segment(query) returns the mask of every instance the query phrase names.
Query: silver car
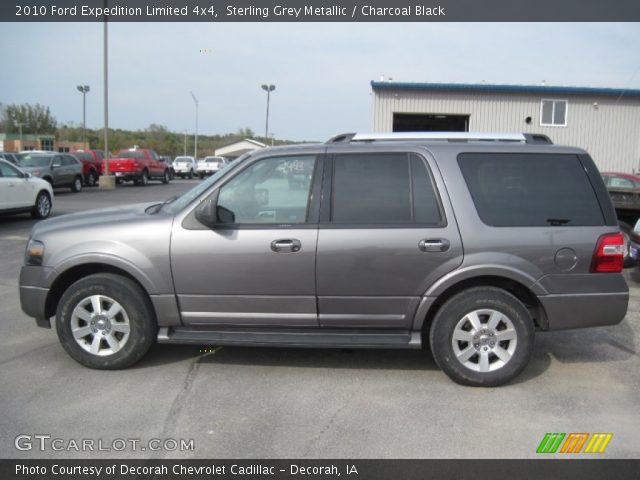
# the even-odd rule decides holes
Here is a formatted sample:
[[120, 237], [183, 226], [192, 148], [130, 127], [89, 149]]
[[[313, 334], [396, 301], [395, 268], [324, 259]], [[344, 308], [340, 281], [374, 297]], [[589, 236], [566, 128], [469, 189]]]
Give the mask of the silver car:
[[595, 164], [584, 150], [553, 145], [545, 137], [514, 134], [419, 134], [341, 135], [326, 143], [272, 148], [251, 152], [175, 200], [66, 215], [36, 224], [30, 236], [19, 281], [22, 309], [41, 326], [49, 327], [51, 317], [62, 345], [75, 360], [91, 368], [110, 369], [127, 367], [140, 359], [154, 342], [191, 344], [414, 349], [429, 345], [439, 367], [457, 383], [478, 386], [495, 386], [510, 381], [525, 368], [531, 356], [536, 332], [617, 324], [626, 316], [629, 294], [623, 275], [623, 242], [610, 199]]

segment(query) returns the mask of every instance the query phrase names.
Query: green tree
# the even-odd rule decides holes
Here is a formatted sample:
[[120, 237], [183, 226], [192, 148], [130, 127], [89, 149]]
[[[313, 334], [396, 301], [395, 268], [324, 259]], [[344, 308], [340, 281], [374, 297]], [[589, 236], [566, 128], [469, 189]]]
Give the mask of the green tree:
[[57, 121], [50, 112], [50, 108], [39, 104], [32, 105], [28, 104], [21, 104], [19, 105], [14, 104], [5, 106], [2, 113], [6, 133], [14, 133], [19, 131], [19, 124], [22, 124], [22, 132], [26, 134], [55, 134], [57, 130]]

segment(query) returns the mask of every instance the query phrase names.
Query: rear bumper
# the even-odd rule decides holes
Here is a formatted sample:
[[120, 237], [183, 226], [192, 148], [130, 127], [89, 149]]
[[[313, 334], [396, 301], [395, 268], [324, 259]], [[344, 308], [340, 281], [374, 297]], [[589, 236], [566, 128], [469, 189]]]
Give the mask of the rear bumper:
[[538, 298], [544, 309], [549, 330], [573, 329], [600, 326], [614, 325], [620, 323], [626, 316], [629, 300], [629, 289], [622, 274], [590, 274], [560, 275], [549, 275], [541, 279], [538, 283], [540, 287], [547, 291], [547, 295], [539, 295]]
[[128, 181], [140, 179], [142, 176], [142, 172], [110, 172], [109, 176], [114, 176], [118, 179], [121, 179], [125, 181]]
[[549, 330], [560, 330], [612, 325], [620, 323], [625, 317], [627, 312], [629, 297], [629, 293], [607, 293], [605, 294], [589, 294], [551, 295], [538, 297], [546, 313]]

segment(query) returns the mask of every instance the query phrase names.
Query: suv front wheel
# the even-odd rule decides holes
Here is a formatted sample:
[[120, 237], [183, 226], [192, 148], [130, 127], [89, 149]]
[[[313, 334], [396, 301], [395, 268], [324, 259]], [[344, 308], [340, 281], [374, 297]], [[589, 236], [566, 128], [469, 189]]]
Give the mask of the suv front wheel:
[[436, 315], [430, 328], [430, 346], [437, 364], [452, 380], [462, 385], [492, 387], [501, 385], [508, 382], [519, 374], [529, 362], [534, 347], [534, 326], [527, 308], [512, 294], [499, 288], [489, 287], [478, 287], [462, 291], [445, 302]]
[[77, 281], [66, 290], [59, 303], [56, 316], [56, 330], [62, 345], [72, 358], [89, 368], [102, 369], [116, 369], [125, 368], [137, 362], [148, 350], [153, 343], [157, 332], [154, 312], [147, 295], [138, 284], [127, 278], [115, 274], [105, 273], [91, 275]]

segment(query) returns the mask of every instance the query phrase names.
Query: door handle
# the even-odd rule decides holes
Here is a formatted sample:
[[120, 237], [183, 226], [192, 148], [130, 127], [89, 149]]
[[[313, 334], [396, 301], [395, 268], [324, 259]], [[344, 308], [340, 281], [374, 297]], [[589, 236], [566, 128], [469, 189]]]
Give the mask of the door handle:
[[421, 239], [418, 246], [420, 251], [427, 252], [444, 252], [450, 249], [450, 242], [446, 239], [438, 238], [433, 239]]
[[301, 242], [296, 239], [278, 239], [271, 242], [271, 250], [277, 253], [293, 253], [298, 252], [301, 248]]

